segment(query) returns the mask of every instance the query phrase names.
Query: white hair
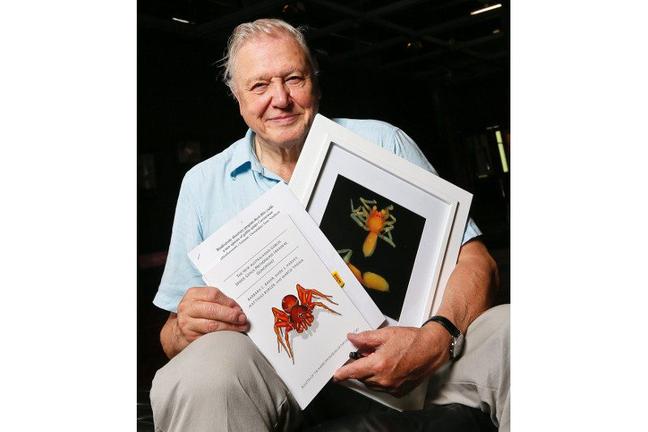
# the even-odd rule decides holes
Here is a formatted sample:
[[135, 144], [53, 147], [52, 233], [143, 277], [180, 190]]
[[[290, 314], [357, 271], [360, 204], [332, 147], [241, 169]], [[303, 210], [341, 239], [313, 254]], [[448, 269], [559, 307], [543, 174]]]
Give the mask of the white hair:
[[293, 38], [301, 48], [307, 59], [314, 79], [318, 75], [319, 71], [317, 62], [311, 54], [307, 44], [303, 33], [304, 29], [301, 27], [296, 28], [284, 21], [279, 19], [272, 19], [264, 18], [252, 22], [242, 23], [236, 27], [229, 38], [225, 56], [220, 60], [220, 64], [224, 69], [222, 79], [229, 88], [233, 95], [234, 91], [232, 80], [234, 75], [234, 59], [241, 47], [248, 41], [262, 34], [275, 36], [281, 33]]

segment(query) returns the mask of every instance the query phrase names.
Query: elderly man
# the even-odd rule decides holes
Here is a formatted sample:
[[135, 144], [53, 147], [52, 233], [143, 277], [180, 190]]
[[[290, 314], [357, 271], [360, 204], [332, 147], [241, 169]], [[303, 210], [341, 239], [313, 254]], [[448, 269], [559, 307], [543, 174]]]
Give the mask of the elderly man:
[[[156, 373], [151, 394], [156, 429], [161, 431], [262, 430], [292, 430], [300, 424], [301, 413], [291, 394], [269, 364], [245, 334], [249, 324], [239, 305], [216, 287], [204, 287], [199, 273], [190, 263], [187, 253], [238, 212], [278, 182], [290, 179], [318, 107], [320, 96], [317, 79], [317, 66], [300, 32], [283, 21], [265, 19], [237, 26], [229, 41], [224, 78], [238, 104], [240, 113], [249, 129], [244, 137], [219, 154], [195, 166], [185, 175], [178, 200], [167, 264], [154, 304], [171, 312], [161, 331], [161, 344], [170, 361]], [[349, 340], [362, 351], [373, 354], [341, 367], [335, 374], [334, 381], [358, 378], [371, 387], [398, 395], [404, 394], [427, 377], [433, 376], [429, 400], [438, 404], [458, 403], [486, 411], [500, 430], [508, 429], [508, 307], [489, 309], [497, 283], [496, 266], [482, 243], [476, 237], [481, 233], [471, 220], [466, 229], [456, 268], [449, 280], [438, 317], [419, 328], [387, 328], [350, 335]], [[338, 123], [415, 164], [434, 172], [432, 167], [412, 140], [400, 130], [381, 121], [338, 119]], [[463, 355], [455, 349], [459, 334], [466, 336]]]

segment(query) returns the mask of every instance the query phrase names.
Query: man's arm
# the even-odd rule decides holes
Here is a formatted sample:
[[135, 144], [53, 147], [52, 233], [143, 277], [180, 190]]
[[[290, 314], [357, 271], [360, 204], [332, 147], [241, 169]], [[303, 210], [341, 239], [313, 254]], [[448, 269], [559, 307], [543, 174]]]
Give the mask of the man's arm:
[[480, 314], [492, 306], [499, 286], [499, 277], [496, 263], [483, 243], [477, 239], [468, 242], [461, 247], [456, 266], [448, 280], [442, 304], [436, 314], [444, 316], [450, 320], [464, 335], [468, 327]]
[[[422, 328], [404, 327], [391, 327], [349, 335], [349, 340], [366, 356], [338, 369], [333, 377], [337, 381], [354, 378], [363, 381], [371, 388], [389, 392], [395, 395], [405, 394], [449, 360], [449, 349], [451, 338], [447, 331], [437, 323], [431, 322]], [[492, 305], [499, 282], [496, 264], [484, 245], [477, 239], [463, 245], [460, 251], [457, 264], [448, 281], [441, 306], [437, 313], [449, 319], [464, 333], [473, 320]]]

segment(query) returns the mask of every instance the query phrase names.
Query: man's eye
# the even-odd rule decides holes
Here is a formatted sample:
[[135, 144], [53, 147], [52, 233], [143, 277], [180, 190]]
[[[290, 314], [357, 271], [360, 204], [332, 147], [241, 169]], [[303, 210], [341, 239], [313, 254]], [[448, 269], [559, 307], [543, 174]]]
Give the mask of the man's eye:
[[291, 76], [286, 79], [286, 83], [290, 84], [291, 85], [296, 85], [302, 83], [304, 80], [304, 78], [300, 76]]
[[267, 87], [267, 85], [268, 84], [259, 82], [260, 83], [256, 83], [251, 86], [251, 90], [254, 92], [260, 92], [264, 91]]

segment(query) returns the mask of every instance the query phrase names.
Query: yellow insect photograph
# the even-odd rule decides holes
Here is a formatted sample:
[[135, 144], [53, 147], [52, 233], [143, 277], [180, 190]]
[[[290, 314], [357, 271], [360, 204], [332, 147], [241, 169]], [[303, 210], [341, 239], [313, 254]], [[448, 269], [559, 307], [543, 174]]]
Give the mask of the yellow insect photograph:
[[321, 229], [368, 293], [384, 314], [395, 320], [399, 320], [425, 223], [425, 218], [394, 202], [341, 175], [338, 175], [320, 225]]

